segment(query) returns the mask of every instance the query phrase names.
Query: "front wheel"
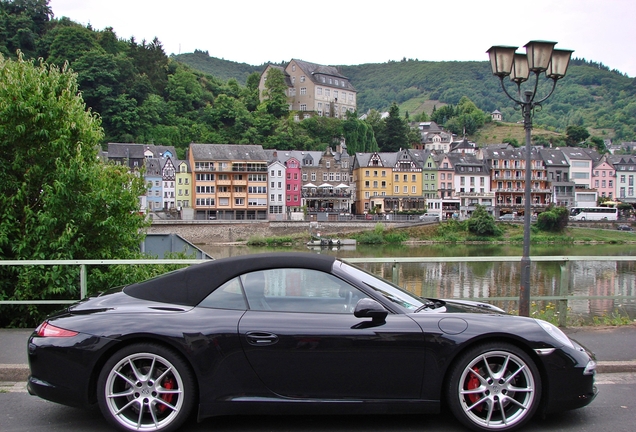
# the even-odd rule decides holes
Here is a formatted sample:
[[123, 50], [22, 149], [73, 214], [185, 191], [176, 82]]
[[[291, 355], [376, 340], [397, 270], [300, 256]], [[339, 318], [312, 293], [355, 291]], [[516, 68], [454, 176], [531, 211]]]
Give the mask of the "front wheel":
[[461, 423], [476, 431], [509, 431], [519, 428], [533, 416], [539, 405], [541, 394], [541, 385], [540, 376], [535, 364], [527, 354], [513, 345], [505, 343], [488, 343], [474, 348], [462, 355], [453, 368], [447, 390], [447, 401], [452, 412]]
[[100, 409], [105, 418], [116, 427], [124, 431], [157, 431], [166, 432], [176, 430], [188, 417], [194, 404], [195, 386], [193, 375], [185, 362], [171, 350], [159, 345], [148, 343], [129, 345], [116, 353], [105, 364], [98, 379], [97, 396]]

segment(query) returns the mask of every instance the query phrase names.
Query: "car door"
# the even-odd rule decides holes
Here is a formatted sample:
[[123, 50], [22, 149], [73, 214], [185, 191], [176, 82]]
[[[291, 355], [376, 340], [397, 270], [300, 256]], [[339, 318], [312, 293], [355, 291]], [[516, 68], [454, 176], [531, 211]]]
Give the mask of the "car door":
[[240, 320], [239, 333], [247, 359], [258, 376], [271, 391], [284, 397], [334, 399], [412, 399], [420, 397], [424, 360], [422, 329], [408, 316], [401, 314], [389, 314], [384, 322], [374, 323], [369, 319], [356, 318], [352, 312], [356, 302], [366, 296], [363, 292], [330, 274], [306, 269], [275, 269], [242, 276], [250, 308]]

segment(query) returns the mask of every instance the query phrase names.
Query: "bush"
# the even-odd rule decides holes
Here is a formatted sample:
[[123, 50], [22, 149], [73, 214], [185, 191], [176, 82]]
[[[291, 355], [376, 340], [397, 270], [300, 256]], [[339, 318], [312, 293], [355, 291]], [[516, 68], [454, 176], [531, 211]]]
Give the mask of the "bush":
[[471, 217], [467, 222], [467, 227], [469, 232], [474, 235], [482, 237], [483, 236], [500, 236], [503, 232], [496, 224], [493, 216], [489, 214], [483, 206], [477, 204], [476, 210], [472, 213]]
[[537, 219], [537, 225], [540, 230], [554, 232], [560, 232], [566, 229], [569, 218], [569, 214], [567, 208], [563, 207], [556, 207], [552, 206], [540, 214]]

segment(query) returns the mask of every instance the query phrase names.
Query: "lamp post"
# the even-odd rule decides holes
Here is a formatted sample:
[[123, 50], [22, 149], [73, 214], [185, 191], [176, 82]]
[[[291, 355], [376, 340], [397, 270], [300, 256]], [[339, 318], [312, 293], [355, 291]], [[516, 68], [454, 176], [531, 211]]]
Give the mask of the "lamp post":
[[[503, 91], [521, 110], [524, 119], [526, 162], [524, 200], [524, 229], [523, 252], [521, 263], [521, 282], [519, 298], [519, 316], [530, 316], [530, 238], [531, 208], [531, 143], [532, 117], [535, 107], [540, 107], [542, 103], [550, 97], [554, 91], [558, 80], [564, 77], [573, 51], [567, 50], [554, 49], [556, 42], [536, 41], [531, 41], [525, 45], [526, 54], [516, 53], [518, 47], [502, 46], [493, 46], [487, 51], [491, 63], [493, 75], [499, 77]], [[541, 98], [536, 97], [540, 74], [545, 73], [545, 77], [552, 80], [552, 86], [547, 95]], [[504, 84], [504, 78], [509, 76], [516, 87], [516, 95], [510, 93]], [[522, 83], [528, 81], [531, 71], [534, 75], [534, 84], [530, 82], [528, 88], [522, 91]]]

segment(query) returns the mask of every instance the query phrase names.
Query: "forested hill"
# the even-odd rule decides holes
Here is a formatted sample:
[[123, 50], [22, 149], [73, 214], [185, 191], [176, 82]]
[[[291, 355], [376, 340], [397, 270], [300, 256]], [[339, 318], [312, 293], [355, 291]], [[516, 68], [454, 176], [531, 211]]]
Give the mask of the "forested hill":
[[195, 50], [195, 53], [187, 53], [176, 55], [172, 55], [171, 58], [180, 62], [188, 65], [194, 69], [207, 74], [212, 75], [221, 80], [226, 81], [233, 78], [237, 80], [242, 85], [246, 85], [247, 79], [250, 74], [256, 72], [260, 74], [268, 65], [254, 66], [244, 63], [239, 63], [209, 56], [208, 51]]
[[[499, 80], [491, 74], [489, 62], [430, 62], [404, 59], [403, 61], [340, 67], [343, 74], [349, 77], [358, 92], [358, 113], [364, 113], [371, 109], [386, 111], [393, 102], [397, 102], [401, 112], [412, 116], [446, 104], [457, 104], [462, 96], [466, 96], [481, 109], [488, 113], [497, 109], [502, 112], [505, 120], [513, 122], [521, 119], [520, 114], [501, 90]], [[551, 129], [563, 131], [569, 125], [585, 126], [600, 136], [630, 139], [636, 135], [636, 80], [601, 64], [581, 59], [573, 59], [566, 77], [558, 83], [556, 91], [539, 112], [534, 113], [536, 124]], [[181, 54], [173, 58], [205, 73], [224, 78], [235, 78], [242, 83], [249, 71], [261, 72], [266, 65], [254, 66], [249, 70], [245, 64], [212, 58], [200, 51], [193, 54]], [[548, 92], [547, 83], [540, 90]], [[298, 58], [311, 61], [299, 53]]]
[[[420, 140], [419, 134], [406, 128], [406, 113], [409, 120], [423, 120], [437, 107], [432, 119], [458, 135], [465, 130], [476, 142], [487, 144], [508, 138], [506, 133], [479, 133], [492, 111], [498, 108], [512, 125], [520, 118], [492, 75], [487, 62], [431, 62], [412, 60], [341, 67], [358, 91], [358, 115], [373, 110], [365, 120], [350, 115], [346, 119], [314, 116], [297, 123], [288, 111], [284, 77], [275, 73], [267, 80], [269, 97], [261, 102], [258, 89], [260, 74], [267, 65], [253, 66], [212, 57], [205, 51], [168, 57], [158, 39], [150, 41], [120, 38], [112, 27], [99, 30], [74, 22], [71, 17], [56, 18], [48, 0], [0, 0], [0, 70], [7, 61], [43, 61], [42, 69], [68, 66], [73, 73], [86, 106], [99, 117], [104, 131], [104, 142], [130, 142], [174, 145], [183, 157], [190, 142], [260, 144], [267, 148], [306, 150], [319, 150], [339, 142], [344, 136], [350, 153], [368, 151], [396, 151]], [[545, 128], [557, 132], [550, 142], [556, 145], [562, 142], [566, 127], [577, 126], [602, 143], [604, 138], [632, 141], [636, 140], [636, 85], [633, 79], [597, 63], [576, 59], [548, 103], [535, 114], [535, 129]], [[301, 51], [293, 57], [311, 61]], [[378, 111], [389, 111], [389, 116], [382, 120]], [[544, 94], [547, 90], [544, 85], [539, 91]], [[15, 104], [7, 100], [4, 106]]]

